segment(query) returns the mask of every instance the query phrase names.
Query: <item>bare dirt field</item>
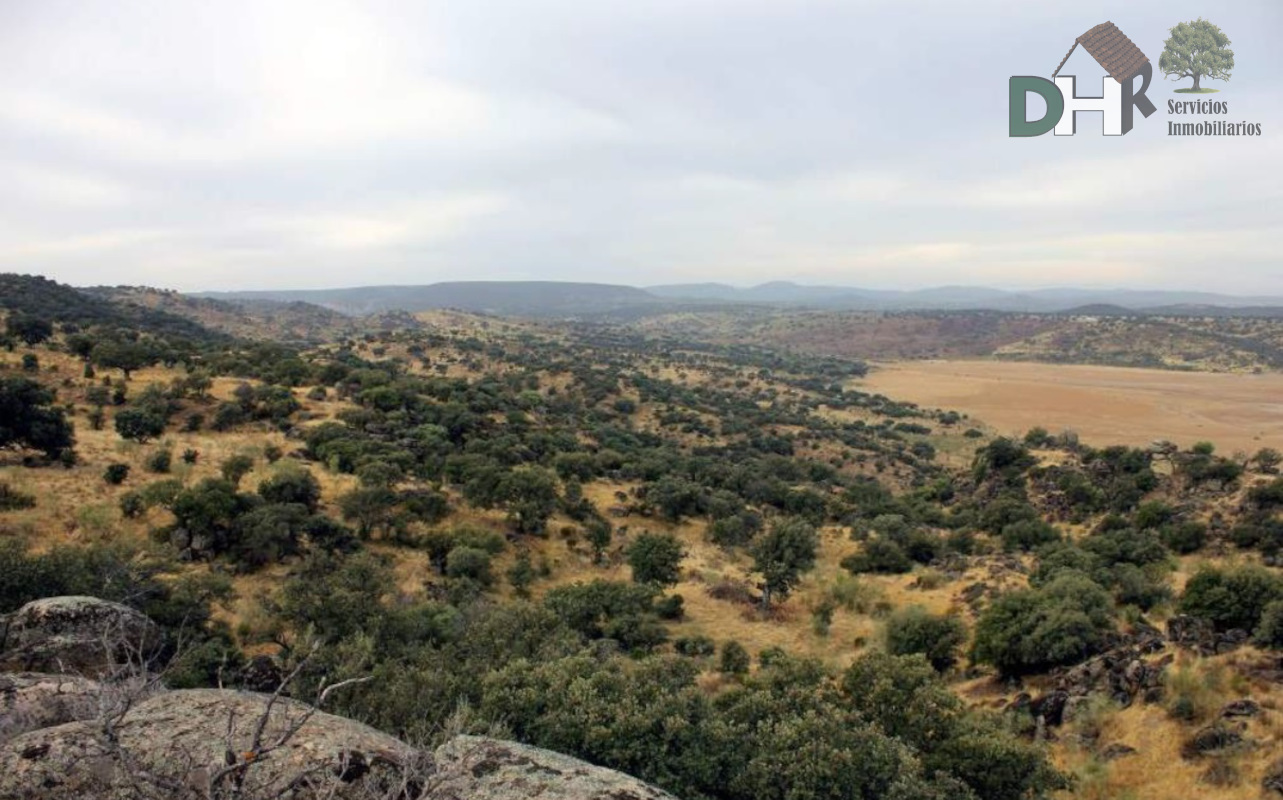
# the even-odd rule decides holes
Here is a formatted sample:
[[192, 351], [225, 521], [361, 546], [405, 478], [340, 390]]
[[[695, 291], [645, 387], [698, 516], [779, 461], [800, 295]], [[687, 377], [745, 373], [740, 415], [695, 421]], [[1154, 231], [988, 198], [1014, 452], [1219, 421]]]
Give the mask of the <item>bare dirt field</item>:
[[1130, 368], [981, 361], [919, 361], [878, 364], [858, 388], [930, 407], [958, 410], [982, 421], [1003, 434], [1020, 434], [1037, 425], [1053, 433], [1071, 429], [1091, 445], [1119, 444], [1144, 445], [1156, 439], [1168, 439], [1185, 447], [1197, 441], [1211, 441], [1225, 454], [1239, 449], [1251, 453], [1265, 445], [1283, 450], [1283, 374], [1239, 374], [1193, 373]]

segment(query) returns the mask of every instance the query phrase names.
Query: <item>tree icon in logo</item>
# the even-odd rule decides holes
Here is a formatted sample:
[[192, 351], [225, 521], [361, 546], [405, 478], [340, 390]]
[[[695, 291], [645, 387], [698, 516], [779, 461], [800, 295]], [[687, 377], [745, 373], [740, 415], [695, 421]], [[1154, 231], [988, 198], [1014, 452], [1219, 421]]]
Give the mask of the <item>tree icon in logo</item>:
[[1159, 59], [1159, 69], [1167, 76], [1178, 80], [1189, 77], [1193, 78], [1193, 88], [1178, 89], [1174, 91], [1188, 93], [1208, 93], [1220, 90], [1200, 87], [1200, 78], [1205, 77], [1228, 81], [1234, 64], [1234, 53], [1229, 47], [1230, 41], [1220, 28], [1209, 21], [1200, 18], [1192, 22], [1183, 22], [1170, 29], [1171, 36], [1166, 40], [1164, 50]]

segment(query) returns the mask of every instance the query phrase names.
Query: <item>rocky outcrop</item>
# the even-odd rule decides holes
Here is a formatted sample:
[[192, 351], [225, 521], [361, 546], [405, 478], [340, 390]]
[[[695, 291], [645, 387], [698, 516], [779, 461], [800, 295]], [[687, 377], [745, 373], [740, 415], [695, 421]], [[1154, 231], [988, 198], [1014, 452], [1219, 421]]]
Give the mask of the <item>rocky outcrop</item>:
[[1262, 788], [1271, 793], [1271, 796], [1283, 796], [1283, 759], [1278, 759], [1267, 768], [1262, 780]]
[[1122, 707], [1128, 707], [1138, 698], [1146, 702], [1156, 702], [1161, 699], [1164, 688], [1164, 673], [1175, 658], [1170, 654], [1155, 658], [1147, 657], [1163, 649], [1164, 643], [1161, 633], [1148, 629], [1138, 634], [1128, 643], [1090, 659], [1079, 665], [1059, 671], [1054, 675], [1056, 690], [1067, 695], [1071, 699], [1102, 691]]
[[0, 674], [0, 745], [23, 733], [70, 722], [91, 719], [98, 714], [101, 687], [96, 682], [75, 676], [28, 673]]
[[29, 671], [51, 673], [74, 673], [93, 677], [115, 670], [124, 665], [135, 664], [160, 642], [157, 628], [148, 618], [132, 608], [91, 597], [65, 596], [32, 601], [0, 621], [0, 672]]
[[435, 757], [437, 771], [430, 783], [431, 788], [423, 800], [524, 800], [535, 797], [545, 800], [676, 800], [671, 795], [622, 773], [598, 767], [568, 756], [520, 744], [479, 737], [459, 736], [437, 749]]
[[189, 690], [162, 693], [140, 702], [112, 724], [109, 737], [102, 722], [76, 722], [21, 734], [0, 748], [0, 797], [20, 797], [38, 787], [40, 798], [125, 798], [194, 790], [203, 796], [210, 784], [228, 787], [239, 781], [244, 797], [413, 798], [422, 795], [426, 761], [417, 749], [360, 723], [320, 712], [295, 701], [279, 698], [268, 713], [268, 695], [220, 690]]
[[[456, 737], [431, 754], [355, 721], [328, 714], [294, 700], [261, 693], [208, 689], [165, 691], [155, 676], [119, 667], [142, 667], [137, 658], [161, 640], [155, 624], [131, 608], [88, 597], [57, 597], [32, 602], [0, 620], [0, 800], [137, 800], [144, 798], [235, 796], [248, 800], [287, 798], [291, 800], [511, 800], [535, 796], [548, 800], [674, 800], [669, 794], [626, 775], [547, 750], [487, 738]], [[274, 689], [282, 681], [278, 665], [263, 656], [245, 666], [240, 683]], [[47, 672], [13, 671], [36, 666]]]
[[1234, 651], [1246, 645], [1250, 639], [1250, 634], [1246, 630], [1236, 629], [1217, 632], [1209, 620], [1178, 614], [1167, 621], [1167, 636], [1173, 643], [1207, 657]]
[[1199, 729], [1183, 743], [1180, 750], [1182, 758], [1190, 760], [1211, 754], [1219, 753], [1240, 746], [1246, 742], [1245, 734], [1246, 726], [1243, 722], [1234, 723], [1218, 722]]
[[83, 720], [21, 732], [0, 745], [0, 798], [128, 800], [144, 797], [208, 796], [211, 785], [229, 789], [237, 781], [244, 799], [373, 798], [379, 800], [517, 800], [535, 796], [547, 800], [674, 800], [671, 795], [629, 776], [553, 752], [511, 742], [468, 736], [456, 737], [430, 754], [354, 721], [320, 712], [294, 700], [277, 699], [268, 714], [269, 695], [223, 690], [165, 691], [142, 701], [108, 724], [100, 717], [90, 720], [98, 706], [79, 705], [92, 682], [32, 675], [20, 682], [8, 675], [17, 687], [47, 686], [46, 693], [63, 687], [68, 703], [23, 717], [34, 727], [42, 718], [54, 723], [68, 717]]

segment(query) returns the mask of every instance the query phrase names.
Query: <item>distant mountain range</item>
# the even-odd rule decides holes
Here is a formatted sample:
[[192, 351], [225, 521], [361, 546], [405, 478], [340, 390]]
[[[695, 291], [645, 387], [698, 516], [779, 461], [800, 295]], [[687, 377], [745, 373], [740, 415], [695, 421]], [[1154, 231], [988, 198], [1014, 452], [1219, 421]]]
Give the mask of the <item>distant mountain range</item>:
[[987, 310], [1012, 312], [1114, 315], [1134, 314], [1283, 316], [1283, 297], [1244, 297], [1203, 292], [1148, 290], [1104, 290], [1069, 288], [1011, 291], [981, 287], [951, 286], [914, 290], [879, 290], [834, 286], [811, 286], [788, 282], [772, 282], [746, 288], [717, 283], [659, 285], [642, 288], [611, 284], [543, 281], [471, 281], [409, 286], [374, 286], [331, 289], [200, 293], [196, 296], [233, 300], [264, 300], [311, 303], [351, 315], [365, 315], [394, 310], [414, 312], [444, 308], [504, 315], [575, 317], [667, 311], [713, 305], [783, 306], [832, 310], [928, 311], [935, 310]]
[[878, 310], [985, 310], [1052, 313], [1069, 311], [1085, 307], [1112, 308], [1119, 313], [1162, 310], [1177, 313], [1181, 310], [1197, 312], [1198, 307], [1230, 309], [1257, 307], [1283, 307], [1283, 297], [1244, 297], [1203, 292], [1148, 290], [1058, 288], [1021, 291], [1010, 291], [984, 287], [950, 286], [913, 290], [880, 290], [835, 286], [810, 286], [787, 282], [774, 282], [746, 288], [714, 283], [665, 285], [646, 287], [646, 291], [661, 298], [730, 302], [803, 305], [832, 309]]
[[607, 284], [535, 281], [507, 282], [447, 282], [416, 286], [372, 286], [335, 289], [201, 293], [196, 296], [233, 300], [267, 300], [310, 303], [353, 315], [364, 315], [393, 310], [414, 312], [446, 308], [500, 315], [567, 316], [607, 313], [614, 310], [665, 302], [662, 298], [635, 287]]

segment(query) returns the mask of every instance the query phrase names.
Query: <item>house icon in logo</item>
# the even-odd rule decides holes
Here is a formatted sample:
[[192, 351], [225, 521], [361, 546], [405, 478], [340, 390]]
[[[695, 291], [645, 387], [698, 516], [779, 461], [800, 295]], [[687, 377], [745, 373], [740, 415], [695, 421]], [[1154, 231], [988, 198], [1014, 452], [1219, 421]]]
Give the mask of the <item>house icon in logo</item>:
[[1148, 58], [1120, 29], [1111, 22], [1107, 21], [1092, 28], [1078, 37], [1051, 77], [1055, 79], [1076, 48], [1081, 45], [1115, 81], [1121, 84], [1136, 76], [1150, 63]]
[[[1103, 135], [1118, 136], [1128, 133], [1133, 128], [1133, 109], [1138, 109], [1146, 118], [1157, 110], [1145, 95], [1152, 79], [1153, 67], [1148, 57], [1112, 22], [1104, 22], [1092, 28], [1077, 38], [1049, 80], [1033, 76], [1012, 76], [1009, 86], [1009, 135], [1013, 137], [1034, 137], [1053, 130], [1056, 136], [1070, 136], [1076, 133], [1076, 114], [1081, 111], [1103, 112]], [[1102, 80], [1101, 97], [1080, 97], [1077, 92], [1076, 76], [1059, 74], [1079, 45], [1108, 73]], [[1026, 98], [1029, 93], [1036, 93], [1046, 101], [1047, 111], [1041, 120], [1031, 121], [1026, 118]], [[1133, 78], [1143, 78], [1139, 91], [1135, 91]]]

